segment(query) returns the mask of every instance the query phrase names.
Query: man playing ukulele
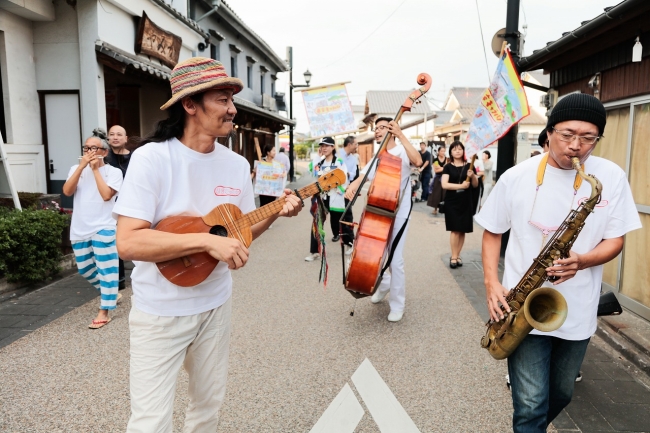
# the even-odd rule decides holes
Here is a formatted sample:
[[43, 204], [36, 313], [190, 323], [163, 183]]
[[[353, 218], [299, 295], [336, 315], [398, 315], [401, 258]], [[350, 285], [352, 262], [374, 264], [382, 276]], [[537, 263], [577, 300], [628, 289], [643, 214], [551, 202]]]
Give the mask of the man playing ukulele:
[[[240, 240], [204, 233], [176, 234], [151, 229], [163, 218], [178, 215], [205, 215], [219, 204], [232, 203], [246, 213], [255, 210], [249, 163], [242, 157], [216, 142], [216, 138], [226, 136], [231, 132], [236, 111], [232, 95], [242, 90], [242, 80], [228, 76], [219, 61], [196, 57], [179, 63], [171, 73], [172, 98], [160, 108], [168, 110], [169, 118], [158, 123], [155, 131], [131, 157], [129, 172], [113, 212], [118, 216], [117, 247], [122, 259], [137, 261], [132, 276], [133, 306], [129, 316], [130, 334], [130, 373], [131, 415], [127, 432], [171, 431], [174, 396], [178, 372], [183, 364], [189, 376], [189, 406], [186, 414], [184, 432], [216, 431], [219, 411], [225, 395], [230, 337], [232, 280], [230, 270], [242, 268], [248, 260], [248, 250]], [[156, 263], [205, 252], [220, 262], [207, 279], [194, 287], [180, 287], [166, 280], [158, 270]], [[285, 189], [286, 201], [280, 215], [290, 217], [296, 215], [302, 208], [300, 200]], [[253, 239], [262, 234], [276, 219], [277, 215], [251, 226]]]

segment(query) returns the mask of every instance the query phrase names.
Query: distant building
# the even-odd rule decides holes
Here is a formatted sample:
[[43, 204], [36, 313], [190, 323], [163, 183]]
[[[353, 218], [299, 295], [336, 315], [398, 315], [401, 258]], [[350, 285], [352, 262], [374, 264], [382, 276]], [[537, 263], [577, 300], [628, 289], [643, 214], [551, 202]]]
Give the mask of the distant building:
[[[178, 62], [193, 56], [218, 57], [231, 74], [233, 64], [247, 87], [234, 100], [239, 112], [234, 122], [240, 127], [235, 143], [226, 143], [250, 160], [254, 157], [253, 137], [258, 137], [259, 143], [276, 142], [276, 133], [291, 122], [277, 113], [284, 105], [284, 96], [275, 90], [275, 77], [286, 70], [284, 62], [265, 42], [241, 21], [225, 2], [210, 16], [197, 23], [192, 17], [208, 10], [211, 2], [196, 0], [32, 0], [28, 1], [0, 1], [0, 69], [2, 76], [0, 87], [0, 130], [4, 139], [17, 191], [60, 193], [70, 167], [78, 162], [83, 139], [98, 127], [106, 128], [116, 124], [124, 126], [129, 136], [143, 136], [151, 132], [156, 122], [167, 115], [158, 108], [171, 96], [169, 81], [172, 68]], [[72, 207], [72, 199], [63, 197], [63, 206]]]
[[[444, 110], [435, 112], [437, 116], [435, 129], [428, 133], [427, 140], [432, 141], [442, 140], [448, 144], [456, 140], [465, 141], [469, 127], [486, 88], [474, 87], [452, 87], [443, 106]], [[546, 118], [541, 109], [530, 106], [530, 114], [519, 123], [519, 134], [524, 133], [528, 138], [528, 145], [536, 143], [540, 132], [546, 125]], [[526, 92], [529, 102], [539, 100], [539, 94], [533, 93], [538, 91], [534, 91], [529, 94], [530, 89], [526, 88]]]

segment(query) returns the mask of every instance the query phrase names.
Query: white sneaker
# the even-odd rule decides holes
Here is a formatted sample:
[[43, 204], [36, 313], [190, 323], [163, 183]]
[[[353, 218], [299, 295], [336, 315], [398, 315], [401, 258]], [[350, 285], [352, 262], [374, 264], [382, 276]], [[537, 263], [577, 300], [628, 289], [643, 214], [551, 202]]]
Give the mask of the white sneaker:
[[387, 319], [388, 321], [393, 322], [397, 322], [401, 320], [403, 316], [403, 312], [395, 312], [391, 311], [388, 316]]
[[345, 246], [344, 253], [346, 255], [351, 255], [353, 250], [353, 246]]
[[381, 292], [378, 290], [372, 295], [371, 300], [371, 302], [375, 304], [380, 302], [386, 297], [389, 292], [390, 291]]
[[311, 262], [315, 260], [320, 257], [320, 254], [318, 253], [313, 253], [306, 257], [305, 258], [304, 260], [308, 262]]

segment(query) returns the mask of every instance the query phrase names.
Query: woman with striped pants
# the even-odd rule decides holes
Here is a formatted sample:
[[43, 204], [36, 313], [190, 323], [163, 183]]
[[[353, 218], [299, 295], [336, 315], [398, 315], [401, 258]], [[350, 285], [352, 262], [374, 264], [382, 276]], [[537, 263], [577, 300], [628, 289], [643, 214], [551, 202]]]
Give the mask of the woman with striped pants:
[[98, 315], [88, 327], [92, 329], [99, 329], [111, 321], [108, 311], [116, 308], [118, 298], [119, 262], [115, 241], [116, 221], [112, 216], [112, 210], [116, 199], [116, 195], [122, 184], [122, 171], [103, 162], [108, 153], [108, 145], [105, 132], [97, 128], [91, 137], [87, 139], [83, 147], [83, 154], [78, 164], [71, 168], [66, 182], [63, 187], [63, 193], [68, 196], [74, 195], [74, 205], [70, 233], [70, 238], [75, 256], [79, 273], [91, 283], [101, 294]]

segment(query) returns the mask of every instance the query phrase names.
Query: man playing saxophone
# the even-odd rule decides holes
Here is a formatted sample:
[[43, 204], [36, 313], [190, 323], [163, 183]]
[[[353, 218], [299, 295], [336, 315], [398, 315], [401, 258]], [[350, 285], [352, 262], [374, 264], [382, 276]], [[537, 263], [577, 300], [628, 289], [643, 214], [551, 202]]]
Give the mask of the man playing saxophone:
[[[593, 175], [603, 184], [602, 196], [593, 213], [586, 220], [567, 258], [554, 259], [545, 272], [553, 282], [547, 281], [544, 286], [552, 286], [564, 296], [568, 307], [568, 315], [562, 326], [551, 332], [533, 331], [524, 338], [508, 358], [508, 366], [514, 410], [513, 429], [515, 433], [546, 432], [547, 426], [571, 401], [575, 381], [590, 339], [597, 327], [596, 316], [602, 278], [603, 264], [615, 258], [623, 249], [623, 235], [641, 226], [625, 172], [612, 162], [591, 155], [603, 133], [606, 122], [606, 110], [597, 98], [584, 94], [571, 94], [560, 100], [551, 112], [547, 125], [550, 152], [529, 159], [503, 173], [476, 219], [484, 229], [482, 253], [488, 310], [493, 321], [502, 320], [505, 311], [510, 312], [506, 299], [509, 289], [517, 285], [545, 245], [568, 215], [591, 195], [591, 187], [573, 168], [571, 159], [577, 157], [582, 165], [582, 171]], [[499, 283], [497, 271], [502, 233], [511, 230], [505, 257], [503, 284]]]

